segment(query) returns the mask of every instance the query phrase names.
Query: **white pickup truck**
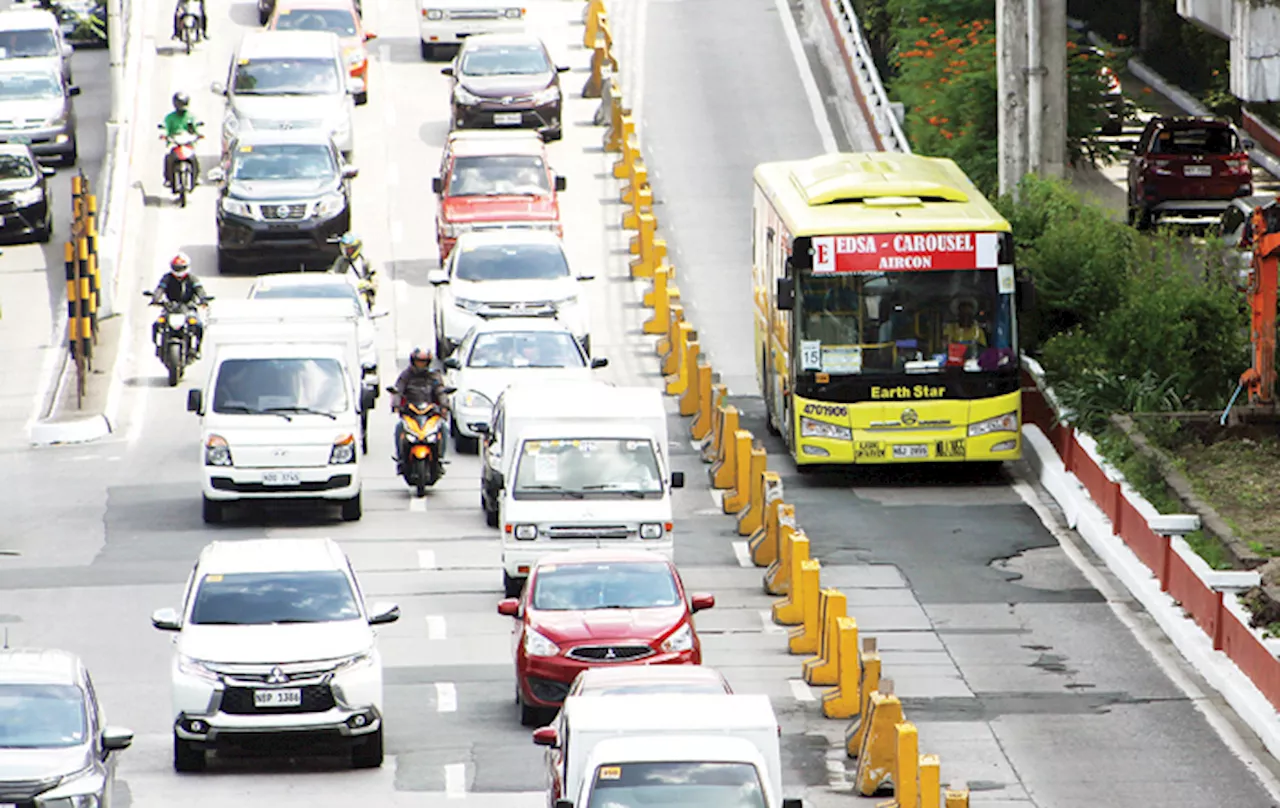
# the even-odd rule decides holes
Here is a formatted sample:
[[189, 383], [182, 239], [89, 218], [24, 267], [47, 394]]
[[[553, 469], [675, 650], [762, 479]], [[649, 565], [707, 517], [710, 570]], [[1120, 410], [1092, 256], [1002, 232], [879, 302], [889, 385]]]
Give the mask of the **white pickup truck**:
[[489, 33], [510, 33], [523, 31], [525, 26], [525, 12], [524, 1], [504, 0], [417, 0], [420, 32], [421, 55], [424, 60], [436, 59], [440, 49], [457, 47], [467, 36]]

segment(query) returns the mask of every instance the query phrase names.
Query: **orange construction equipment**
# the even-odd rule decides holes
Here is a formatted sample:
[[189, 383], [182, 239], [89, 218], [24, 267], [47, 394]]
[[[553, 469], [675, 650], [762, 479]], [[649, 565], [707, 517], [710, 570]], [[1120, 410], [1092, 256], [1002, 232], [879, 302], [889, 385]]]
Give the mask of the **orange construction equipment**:
[[1275, 360], [1277, 303], [1277, 266], [1280, 261], [1280, 206], [1272, 203], [1255, 208], [1241, 238], [1241, 249], [1252, 249], [1252, 267], [1249, 273], [1247, 291], [1251, 314], [1250, 336], [1253, 352], [1253, 365], [1241, 376], [1240, 385], [1247, 390], [1249, 404], [1261, 408], [1274, 408], [1276, 379]]

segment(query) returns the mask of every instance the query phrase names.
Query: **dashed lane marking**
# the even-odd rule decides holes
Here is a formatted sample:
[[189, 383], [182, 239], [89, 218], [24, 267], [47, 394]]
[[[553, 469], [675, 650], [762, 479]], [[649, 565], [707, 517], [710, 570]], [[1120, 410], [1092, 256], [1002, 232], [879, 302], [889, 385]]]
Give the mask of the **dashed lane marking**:
[[735, 541], [732, 543], [735, 555], [740, 566], [746, 568], [750, 568], [755, 566], [750, 553], [748, 542], [744, 541]]
[[425, 499], [413, 497], [409, 501], [408, 506], [409, 512], [426, 513], [426, 503]]
[[448, 682], [439, 682], [435, 684], [437, 696], [437, 711], [443, 713], [457, 711], [457, 696], [455, 684]]
[[418, 550], [418, 558], [419, 568], [424, 570], [436, 568], [436, 558], [434, 550]]
[[815, 701], [814, 695], [809, 685], [800, 679], [790, 679], [788, 683], [796, 700], [802, 702], [810, 702]]
[[463, 798], [466, 792], [465, 785], [465, 764], [458, 763], [444, 765], [446, 796], [451, 799]]
[[771, 611], [767, 610], [761, 610], [758, 612], [763, 628], [763, 633], [768, 634], [785, 634], [787, 631], [786, 627], [778, 625], [773, 621]]
[[445, 617], [438, 615], [427, 615], [426, 620], [429, 640], [444, 640], [446, 637], [446, 628]]

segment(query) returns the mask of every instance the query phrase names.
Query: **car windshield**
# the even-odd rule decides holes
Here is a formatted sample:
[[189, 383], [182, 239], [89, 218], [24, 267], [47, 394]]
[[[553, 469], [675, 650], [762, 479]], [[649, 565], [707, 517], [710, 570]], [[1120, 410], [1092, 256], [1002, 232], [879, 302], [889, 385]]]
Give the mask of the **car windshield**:
[[343, 83], [333, 59], [261, 59], [245, 60], [237, 65], [233, 82], [233, 91], [237, 94], [272, 95], [304, 95], [335, 94], [343, 91]]
[[336, 178], [338, 170], [333, 154], [328, 147], [320, 144], [270, 144], [266, 145], [241, 145], [233, 154], [230, 175], [233, 180], [244, 181], [316, 180], [327, 180]]
[[683, 694], [725, 694], [728, 690], [721, 684], [706, 682], [652, 682], [642, 683], [590, 686], [585, 686], [571, 693], [571, 695], [599, 696], [622, 695]]
[[284, 9], [279, 12], [274, 25], [274, 30], [293, 30], [331, 32], [343, 37], [353, 37], [358, 33], [353, 11], [341, 9]]
[[21, 155], [4, 154], [0, 156], [0, 180], [28, 179], [36, 176], [36, 170], [29, 158]]
[[56, 57], [61, 56], [53, 31], [48, 29], [0, 32], [0, 59], [40, 57]]
[[581, 368], [587, 365], [574, 337], [566, 332], [505, 332], [478, 334], [467, 357], [467, 368]]
[[349, 401], [343, 372], [338, 360], [329, 358], [247, 358], [225, 360], [219, 368], [213, 396], [213, 411], [219, 413], [240, 414], [289, 413], [331, 415], [348, 411]]
[[354, 287], [346, 283], [335, 283], [331, 284], [291, 284], [283, 285], [261, 284], [255, 287], [251, 295], [251, 299], [348, 299], [358, 302], [360, 298]]
[[764, 808], [765, 802], [759, 772], [749, 763], [680, 762], [632, 762], [598, 767], [594, 775], [590, 799], [586, 808], [680, 808]]
[[52, 72], [46, 73], [0, 73], [0, 100], [24, 100], [57, 98], [63, 95], [61, 85], [56, 75]]
[[517, 499], [546, 495], [557, 496], [610, 496], [661, 495], [663, 488], [653, 444], [649, 439], [592, 438], [588, 439], [528, 440], [522, 443], [512, 494]]
[[322, 571], [207, 574], [201, 579], [196, 592], [189, 622], [196, 625], [262, 625], [286, 623], [316, 623], [355, 620], [362, 616], [347, 575], [337, 570]]
[[463, 54], [459, 71], [463, 76], [480, 77], [504, 75], [534, 75], [552, 72], [553, 68], [543, 48], [538, 45], [511, 46], [474, 48]]
[[550, 194], [547, 169], [540, 156], [511, 155], [507, 156], [468, 156], [455, 158], [449, 178], [447, 192], [451, 196], [489, 196], [512, 195], [540, 196]]
[[1193, 128], [1169, 128], [1161, 131], [1151, 149], [1152, 154], [1181, 155], [1229, 155], [1243, 151], [1234, 131], [1226, 127], [1195, 127]]
[[534, 583], [531, 605], [536, 610], [561, 611], [579, 611], [603, 609], [628, 609], [674, 607], [681, 602], [678, 588], [670, 568], [665, 562], [584, 563], [563, 565], [549, 564], [538, 568]]
[[0, 748], [17, 749], [29, 749], [71, 747], [85, 743], [88, 734], [84, 695], [80, 688], [73, 685], [34, 684], [0, 684]]
[[552, 280], [569, 277], [571, 273], [562, 248], [554, 243], [508, 245], [500, 244], [464, 244], [460, 250], [454, 264], [455, 277], [460, 280], [476, 281], [523, 280]]

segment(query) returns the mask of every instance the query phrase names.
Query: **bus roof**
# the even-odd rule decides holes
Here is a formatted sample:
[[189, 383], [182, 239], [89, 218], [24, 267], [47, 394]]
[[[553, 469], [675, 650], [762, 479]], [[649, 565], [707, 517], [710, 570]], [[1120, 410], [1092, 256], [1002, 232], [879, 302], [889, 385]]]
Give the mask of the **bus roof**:
[[1008, 232], [1012, 228], [951, 159], [887, 152], [826, 154], [806, 160], [758, 164], [754, 172], [755, 182], [769, 198], [793, 237], [872, 233], [933, 232]]

